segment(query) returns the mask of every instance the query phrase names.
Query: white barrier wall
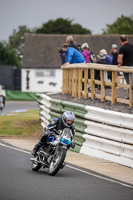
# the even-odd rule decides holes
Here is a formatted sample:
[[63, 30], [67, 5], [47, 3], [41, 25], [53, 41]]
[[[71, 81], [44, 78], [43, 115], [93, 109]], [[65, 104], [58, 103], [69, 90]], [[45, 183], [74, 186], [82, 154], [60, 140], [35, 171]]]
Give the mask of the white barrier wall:
[[85, 115], [86, 121], [83, 123], [87, 125], [87, 127], [88, 128], [84, 129], [84, 133], [83, 138], [85, 139], [85, 143], [82, 145], [80, 153], [96, 157], [101, 158], [114, 162], [133, 168], [133, 115], [112, 111], [106, 110], [99, 108], [88, 106], [86, 106], [87, 114]]
[[39, 95], [37, 96], [40, 97], [38, 101], [40, 109], [40, 112], [41, 124], [44, 129], [49, 123], [49, 121], [51, 117], [49, 113], [50, 113], [50, 107], [51, 105], [50, 100], [51, 98], [44, 94]]
[[[126, 114], [118, 112], [110, 111], [99, 108], [92, 107], [90, 106], [86, 106], [85, 109], [88, 112], [82, 117], [87, 120], [83, 121], [83, 123], [88, 127], [84, 129], [84, 133], [82, 136], [85, 140], [85, 141], [82, 145], [80, 152], [81, 153], [91, 156], [104, 159], [113, 162], [133, 168], [133, 115], [129, 114]], [[45, 128], [48, 124], [50, 119], [51, 119], [50, 111], [51, 104], [50, 102], [51, 98], [44, 94], [39, 95], [40, 99], [38, 101], [40, 105], [40, 109], [41, 125]], [[75, 103], [75, 109], [76, 107], [77, 103], [76, 105]], [[82, 108], [82, 103], [81, 106]]]
[[90, 106], [86, 106], [86, 108], [85, 108], [87, 112], [87, 115], [86, 113], [85, 118], [91, 120], [99, 122], [108, 124], [120, 127], [124, 127], [126, 128], [133, 129], [133, 115], [129, 114], [122, 113], [113, 111], [107, 110], [100, 108]]
[[62, 70], [60, 69], [33, 69], [23, 68], [22, 71], [21, 79], [22, 81], [21, 83], [22, 87], [22, 91], [25, 92], [61, 92], [62, 84]]

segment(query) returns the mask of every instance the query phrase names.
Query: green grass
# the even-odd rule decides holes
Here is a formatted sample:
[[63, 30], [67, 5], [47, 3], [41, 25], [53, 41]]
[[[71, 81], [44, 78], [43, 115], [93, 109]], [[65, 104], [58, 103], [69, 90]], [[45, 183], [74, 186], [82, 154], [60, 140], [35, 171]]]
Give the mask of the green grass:
[[36, 132], [42, 128], [39, 119], [40, 119], [39, 115], [39, 111], [37, 110], [32, 110], [30, 111], [29, 111], [21, 113], [16, 113], [19, 115], [10, 115], [0, 116], [0, 136], [13, 135], [29, 136]]

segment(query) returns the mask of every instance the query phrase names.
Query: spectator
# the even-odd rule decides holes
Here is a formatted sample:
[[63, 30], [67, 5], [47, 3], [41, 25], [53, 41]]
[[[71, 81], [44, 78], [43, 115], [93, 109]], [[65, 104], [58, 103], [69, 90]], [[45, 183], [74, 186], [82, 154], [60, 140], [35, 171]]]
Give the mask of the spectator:
[[68, 64], [80, 63], [84, 63], [85, 61], [84, 57], [82, 55], [79, 51], [72, 47], [67, 47], [69, 46], [65, 43], [62, 47], [63, 51], [67, 52], [66, 53], [66, 64], [65, 62], [64, 66]]
[[76, 49], [77, 50], [79, 50], [78, 46], [76, 42], [74, 42], [73, 38], [70, 34], [70, 36], [67, 36], [66, 41], [67, 45], [70, 47], [72, 47]]
[[[108, 65], [112, 65], [112, 57], [109, 55], [108, 55], [106, 50], [104, 49], [100, 50], [100, 52], [104, 54], [105, 58], [106, 61]], [[110, 71], [107, 72], [108, 76], [108, 79], [112, 80], [112, 72]]]
[[108, 55], [106, 50], [104, 49], [100, 50], [100, 52], [104, 54], [107, 64], [112, 65], [112, 57], [109, 55]]
[[[100, 50], [99, 55], [96, 56], [100, 59], [96, 62], [99, 64], [106, 64], [107, 66], [107, 62], [104, 54], [103, 54]], [[100, 71], [99, 70], [95, 70], [95, 78], [96, 80], [100, 80]], [[95, 86], [99, 88], [97, 89], [100, 89], [100, 85], [96, 86], [98, 85]]]
[[83, 51], [82, 54], [85, 59], [86, 63], [89, 63], [90, 61], [90, 56], [89, 45], [87, 43], [83, 43], [81, 47]]
[[[87, 43], [83, 43], [81, 47], [82, 51], [82, 54], [85, 59], [86, 63], [89, 63], [90, 61], [90, 56], [89, 45]], [[88, 77], [90, 80], [90, 71], [88, 68]], [[88, 86], [88, 91], [92, 90], [91, 89], [91, 87], [89, 84]], [[82, 90], [84, 90], [84, 83], [82, 83]], [[84, 78], [84, 68], [83, 71], [82, 77]]]
[[[117, 46], [118, 45], [114, 44], [113, 43], [112, 48], [111, 50], [113, 59], [112, 60], [112, 65], [118, 65], [118, 60], [117, 62], [118, 58], [118, 55]], [[117, 75], [116, 79], [116, 83], [117, 81], [119, 84], [119, 79]], [[111, 74], [111, 81], [112, 79], [112, 72]], [[118, 74], [120, 75], [119, 72]]]
[[66, 53], [61, 49], [58, 51], [62, 62], [62, 66], [66, 61]]
[[90, 52], [90, 62], [92, 63], [96, 63], [97, 61], [96, 56], [94, 52]]
[[112, 51], [111, 49], [113, 58], [112, 61], [112, 65], [118, 65], [118, 61], [116, 60], [118, 60], [118, 56], [117, 45], [115, 44], [112, 45]]
[[82, 49], [80, 44], [78, 44], [78, 49], [80, 53], [82, 53]]
[[[133, 44], [128, 43], [128, 39], [127, 39], [126, 35], [121, 35], [120, 38], [120, 42], [122, 46], [119, 50], [118, 61], [118, 67], [123, 66], [129, 66], [133, 67]], [[129, 84], [129, 73], [124, 73], [124, 77], [126, 81], [127, 84]]]

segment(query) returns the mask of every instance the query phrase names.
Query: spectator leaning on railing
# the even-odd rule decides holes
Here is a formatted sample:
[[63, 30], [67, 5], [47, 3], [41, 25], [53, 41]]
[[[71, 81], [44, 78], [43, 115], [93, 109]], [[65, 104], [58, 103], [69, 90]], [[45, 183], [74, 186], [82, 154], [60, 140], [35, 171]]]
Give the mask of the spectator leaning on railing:
[[68, 47], [68, 46], [65, 42], [65, 45], [64, 43], [62, 47], [63, 51], [67, 52], [66, 53], [66, 62], [63, 66], [67, 65], [68, 64], [80, 63], [84, 63], [85, 61], [84, 57], [83, 56], [79, 51], [72, 47]]
[[66, 37], [66, 42], [69, 47], [72, 47], [76, 49], [77, 50], [79, 50], [78, 45], [73, 39], [74, 38], [70, 35]]
[[[128, 43], [128, 39], [127, 39], [126, 35], [121, 35], [120, 38], [120, 42], [122, 46], [119, 50], [118, 61], [118, 67], [123, 66], [129, 66], [133, 67], [133, 44]], [[129, 73], [124, 73], [124, 77], [126, 81], [127, 84], [129, 84]]]

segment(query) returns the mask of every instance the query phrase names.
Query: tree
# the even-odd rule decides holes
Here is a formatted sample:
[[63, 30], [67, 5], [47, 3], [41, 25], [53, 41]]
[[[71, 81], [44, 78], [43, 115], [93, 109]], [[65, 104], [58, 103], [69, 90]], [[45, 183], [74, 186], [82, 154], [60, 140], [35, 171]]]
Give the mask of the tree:
[[106, 29], [103, 29], [103, 34], [133, 34], [133, 17], [129, 17], [122, 15], [121, 16], [121, 17], [116, 19], [116, 21], [110, 25], [108, 24], [106, 25]]
[[36, 32], [36, 33], [43, 34], [91, 34], [91, 31], [88, 29], [84, 28], [79, 24], [72, 24], [72, 22], [73, 20], [66, 19], [60, 18], [55, 19], [57, 20], [50, 20], [42, 25], [42, 27], [37, 29]]
[[30, 33], [33, 31], [28, 28], [26, 27], [28, 26], [20, 26], [19, 25], [18, 30], [15, 30], [14, 28], [13, 33], [10, 37], [9, 35], [9, 44], [10, 48], [14, 49], [20, 56], [22, 52], [22, 48], [24, 44], [24, 34], [26, 33]]
[[15, 65], [18, 67], [22, 66], [21, 65], [21, 61], [20, 58], [22, 55], [22, 48], [24, 44], [24, 34], [27, 33], [34, 33], [53, 34], [91, 34], [91, 31], [88, 29], [84, 28], [79, 24], [72, 24], [72, 20], [60, 18], [59, 18], [55, 20], [50, 20], [42, 25], [42, 27], [40, 28], [29, 29], [27, 26], [20, 26], [16, 29], [13, 30], [13, 34], [9, 36], [9, 42], [8, 44], [0, 43], [0, 64]]
[[19, 69], [21, 65], [21, 63], [20, 58], [18, 56], [16, 52], [16, 51], [9, 47], [9, 45], [5, 45], [4, 43], [0, 42], [0, 64], [5, 65], [14, 65], [18, 67]]

